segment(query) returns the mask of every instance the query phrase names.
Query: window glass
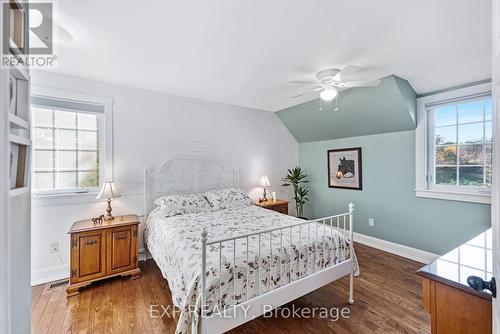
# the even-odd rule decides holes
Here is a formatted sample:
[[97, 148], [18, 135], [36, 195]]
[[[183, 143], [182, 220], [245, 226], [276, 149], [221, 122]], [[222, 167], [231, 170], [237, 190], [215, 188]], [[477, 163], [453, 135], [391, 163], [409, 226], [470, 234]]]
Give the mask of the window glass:
[[77, 145], [76, 140], [76, 131], [74, 130], [56, 129], [55, 134], [56, 132], [56, 145], [58, 149], [76, 149]]
[[54, 131], [53, 129], [41, 128], [35, 128], [34, 133], [34, 147], [37, 148], [47, 148], [51, 149], [54, 145], [54, 137], [53, 133]]
[[483, 121], [478, 123], [474, 123], [461, 125], [458, 126], [458, 140], [459, 144], [482, 143], [484, 138], [483, 125]]
[[441, 184], [456, 185], [457, 171], [455, 167], [436, 167], [436, 182], [437, 184]]
[[80, 113], [76, 116], [78, 116], [77, 121], [78, 119], [78, 127], [79, 129], [90, 130], [97, 130], [97, 117], [94, 116], [96, 115], [88, 114], [84, 114]]
[[77, 151], [57, 151], [56, 154], [56, 163], [57, 169], [62, 170], [75, 170], [77, 167], [77, 160], [76, 162], [77, 155]]
[[93, 131], [79, 131], [78, 134], [78, 144], [80, 149], [95, 149], [97, 146], [97, 132]]
[[458, 123], [479, 122], [483, 122], [484, 112], [484, 101], [472, 101], [474, 102], [463, 103], [458, 105]]
[[471, 145], [464, 145], [460, 146], [459, 159], [459, 165], [483, 165], [484, 154], [483, 149], [484, 151], [484, 146], [480, 144], [475, 144]]
[[479, 186], [483, 184], [483, 167], [478, 167], [472, 166], [462, 167], [463, 166], [459, 167], [459, 184], [462, 185], [470, 185]]
[[485, 123], [485, 142], [490, 143], [492, 143], [492, 122], [490, 121], [486, 122]]
[[57, 188], [60, 189], [67, 189], [76, 188], [77, 182], [76, 175], [78, 174], [75, 172], [64, 172], [60, 171], [56, 174], [56, 178]]
[[54, 187], [53, 183], [54, 173], [46, 172], [40, 173], [42, 172], [37, 172], [39, 173], [35, 173], [34, 178], [34, 185], [33, 185], [35, 189], [44, 190], [53, 189]]
[[52, 170], [54, 166], [53, 151], [34, 150], [36, 151], [34, 153], [35, 169], [47, 169]]
[[32, 108], [34, 117], [33, 121], [39, 126], [53, 127], [53, 114], [52, 110], [40, 108]]
[[456, 106], [452, 105], [450, 106], [445, 106], [435, 109], [435, 126], [454, 125], [456, 124]]
[[492, 120], [492, 101], [490, 98], [489, 100], [485, 102], [485, 120]]
[[85, 170], [90, 170], [95, 169], [95, 165], [96, 167], [98, 163], [98, 157], [97, 152], [93, 151], [81, 151], [83, 152], [79, 152], [79, 159], [78, 163], [80, 167], [80, 169]]
[[43, 108], [32, 106], [34, 152], [33, 171], [33, 190], [62, 190], [80, 188], [93, 188], [99, 186], [100, 156], [99, 138], [101, 129], [99, 119], [101, 115], [91, 113]]
[[75, 129], [76, 127], [76, 113], [74, 112], [60, 111], [56, 111], [55, 114], [56, 118], [55, 116], [56, 126], [59, 128], [64, 128]]
[[82, 187], [94, 187], [98, 186], [99, 182], [99, 177], [98, 172], [96, 169], [95, 171], [85, 172], [79, 172], [79, 186]]
[[435, 159], [436, 165], [456, 165], [457, 161], [457, 150], [456, 145], [451, 145], [447, 146], [442, 146], [436, 147], [436, 157]]
[[492, 128], [491, 116], [492, 104], [491, 98], [483, 98], [470, 101], [460, 102], [456, 104], [437, 107], [430, 111], [433, 112], [431, 133], [433, 133], [433, 151], [434, 157], [429, 159], [434, 163], [432, 174], [434, 174], [433, 180], [436, 185], [473, 187], [491, 186], [491, 165], [492, 161], [491, 154]]
[[435, 133], [435, 144], [437, 145], [450, 144], [456, 144], [457, 132], [457, 127], [455, 126], [446, 126], [442, 127], [437, 127]]

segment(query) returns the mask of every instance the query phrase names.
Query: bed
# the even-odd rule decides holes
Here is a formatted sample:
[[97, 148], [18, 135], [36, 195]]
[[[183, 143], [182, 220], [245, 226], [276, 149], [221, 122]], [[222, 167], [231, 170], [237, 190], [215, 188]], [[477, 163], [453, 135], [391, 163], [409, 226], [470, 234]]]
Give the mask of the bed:
[[227, 170], [217, 161], [183, 159], [167, 161], [159, 171], [147, 170], [146, 175], [146, 197], [145, 204], [148, 211], [144, 236], [146, 246], [167, 281], [172, 292], [172, 301], [181, 310], [176, 333], [217, 333], [226, 331], [346, 275], [350, 275], [350, 289], [349, 302], [353, 303], [353, 277], [358, 271], [352, 240], [353, 205], [350, 204], [348, 212], [312, 221], [306, 221], [255, 206], [247, 196], [238, 189], [238, 170]]

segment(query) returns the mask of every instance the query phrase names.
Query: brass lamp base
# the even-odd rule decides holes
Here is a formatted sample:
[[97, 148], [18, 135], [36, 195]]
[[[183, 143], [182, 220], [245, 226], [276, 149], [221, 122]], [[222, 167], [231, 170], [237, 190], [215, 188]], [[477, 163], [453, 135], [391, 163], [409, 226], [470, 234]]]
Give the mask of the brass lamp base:
[[112, 211], [111, 203], [111, 199], [107, 199], [107, 209], [106, 207], [107, 215], [105, 216], [105, 220], [108, 221], [113, 220], [114, 218], [111, 213]]
[[263, 188], [263, 196], [262, 201], [267, 201], [266, 192], [266, 188]]

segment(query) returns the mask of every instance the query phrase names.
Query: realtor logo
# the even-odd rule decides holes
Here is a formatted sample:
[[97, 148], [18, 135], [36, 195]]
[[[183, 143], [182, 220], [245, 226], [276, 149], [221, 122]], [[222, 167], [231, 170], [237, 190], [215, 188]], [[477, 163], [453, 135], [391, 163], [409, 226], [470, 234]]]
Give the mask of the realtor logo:
[[20, 64], [41, 68], [54, 67], [54, 63], [57, 58], [54, 54], [54, 33], [53, 2], [30, 2], [9, 1], [2, 3], [3, 20], [2, 57], [0, 67], [8, 67], [17, 66]]
[[29, 54], [32, 55], [38, 54], [51, 55], [53, 52], [53, 3], [30, 3], [29, 8], [29, 16], [30, 20], [29, 25]]

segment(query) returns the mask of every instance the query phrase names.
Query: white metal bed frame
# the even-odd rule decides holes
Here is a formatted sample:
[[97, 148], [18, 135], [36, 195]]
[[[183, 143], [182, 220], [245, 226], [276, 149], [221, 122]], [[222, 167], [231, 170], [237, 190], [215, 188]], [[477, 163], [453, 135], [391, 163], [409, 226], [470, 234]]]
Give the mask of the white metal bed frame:
[[[346, 213], [271, 229], [218, 240], [208, 240], [208, 234], [204, 229], [201, 233], [201, 250], [202, 262], [201, 273], [207, 273], [207, 247], [218, 244], [220, 250], [223, 243], [232, 241], [235, 246], [238, 239], [246, 239], [247, 254], [248, 256], [248, 238], [265, 236], [269, 235], [270, 245], [273, 232], [279, 232], [282, 244], [283, 232], [298, 227], [301, 234], [303, 225], [309, 228], [311, 224], [323, 224], [324, 231], [328, 228], [337, 233], [341, 233], [349, 244], [349, 255], [344, 248], [344, 260], [336, 264], [332, 263], [319, 269], [314, 263], [314, 272], [296, 279], [286, 283], [281, 280], [280, 286], [273, 289], [270, 282], [269, 291], [261, 292], [257, 282], [257, 295], [249, 298], [247, 292], [245, 301], [224, 307], [226, 313], [230, 317], [211, 316], [205, 315], [208, 309], [206, 292], [207, 286], [206, 275], [201, 275], [201, 315], [198, 320], [198, 331], [203, 334], [212, 333], [221, 333], [229, 330], [255, 318], [270, 310], [281, 306], [340, 278], [349, 275], [350, 279], [349, 290], [349, 303], [354, 303], [353, 293], [354, 260], [353, 233], [353, 216], [354, 206], [351, 202]], [[167, 161], [159, 170], [147, 169], [145, 175], [145, 208], [147, 213], [151, 210], [155, 199], [163, 195], [197, 193], [209, 190], [239, 186], [239, 173], [237, 169], [227, 170], [222, 163], [212, 160], [190, 159], [175, 159]], [[233, 255], [233, 263], [236, 263], [236, 251]], [[236, 269], [233, 273], [233, 282], [235, 282]], [[268, 273], [272, 272], [272, 260]], [[316, 258], [317, 247], [314, 247], [314, 254]], [[272, 258], [272, 248], [270, 247], [270, 258]], [[259, 282], [261, 275], [257, 268]], [[259, 243], [259, 258], [260, 256], [260, 241]], [[316, 227], [316, 241], [318, 240]], [[219, 307], [221, 301], [219, 296]]]

